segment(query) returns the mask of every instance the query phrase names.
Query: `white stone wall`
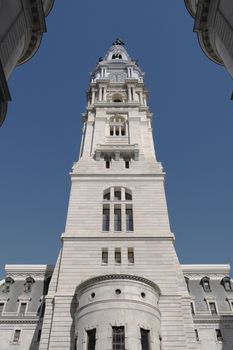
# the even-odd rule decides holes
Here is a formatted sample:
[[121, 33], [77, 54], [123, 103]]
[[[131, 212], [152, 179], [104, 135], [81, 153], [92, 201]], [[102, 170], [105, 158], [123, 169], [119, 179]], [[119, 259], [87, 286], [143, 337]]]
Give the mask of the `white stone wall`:
[[[108, 73], [113, 70], [112, 79], [122, 79], [127, 69], [127, 64], [133, 64], [127, 55], [128, 62], [122, 63], [118, 61], [102, 61], [93, 75], [90, 91], [91, 98], [86, 114], [86, 126], [83, 141], [83, 151], [80, 161], [74, 165], [72, 174], [72, 185], [65, 232], [62, 236], [61, 260], [57, 263], [56, 274], [49, 297], [53, 298], [53, 308], [49, 307], [46, 317], [46, 332], [42, 333], [42, 339], [40, 350], [55, 350], [70, 349], [74, 346], [75, 332], [84, 332], [86, 326], [75, 318], [77, 308], [75, 291], [80, 284], [90, 278], [110, 274], [128, 274], [146, 278], [155, 283], [161, 291], [158, 307], [161, 314], [161, 331], [162, 341], [161, 346], [163, 350], [196, 349], [192, 316], [190, 309], [190, 300], [173, 244], [174, 237], [170, 231], [163, 181], [164, 176], [161, 165], [156, 161], [150, 122], [151, 115], [146, 105], [146, 94], [140, 69], [136, 68], [138, 78], [123, 82], [109, 82], [107, 96], [117, 92], [122, 93], [122, 88], [128, 99], [118, 104], [104, 98], [107, 92], [103, 89], [103, 81], [98, 82], [101, 65], [106, 65]], [[101, 321], [96, 314], [88, 315], [86, 321], [89, 325], [98, 323], [102, 333], [110, 330], [112, 323], [119, 324], [121, 318], [122, 323], [129, 328], [129, 333], [135, 332], [141, 320], [144, 322], [148, 321], [148, 307], [140, 303], [140, 309], [135, 309], [135, 320], [132, 319], [132, 305], [129, 300], [129, 316], [123, 306], [116, 312], [109, 312], [108, 307], [113, 304], [106, 303], [106, 312], [101, 312]], [[128, 127], [127, 133], [128, 139], [123, 141], [128, 144], [129, 152], [136, 144], [139, 150], [138, 159], [133, 152], [129, 170], [125, 168], [123, 158], [116, 158], [116, 138], [110, 139], [106, 132], [111, 115], [121, 115], [126, 118]], [[134, 232], [126, 232], [124, 224], [124, 211], [127, 201], [103, 200], [103, 193], [106, 188], [127, 188], [131, 191], [134, 221]], [[123, 225], [122, 232], [114, 232], [113, 219], [113, 204], [121, 205]], [[101, 144], [110, 147], [112, 160], [110, 169], [106, 169], [102, 154], [100, 160], [95, 160], [96, 150], [101, 150]], [[110, 232], [102, 232], [102, 214], [103, 204], [110, 204]], [[140, 349], [138, 338], [135, 334], [127, 343], [127, 350]], [[114, 259], [114, 248], [121, 249], [121, 264], [117, 264]], [[134, 249], [134, 264], [129, 264], [127, 254], [128, 247]], [[102, 264], [102, 248], [108, 248], [108, 264]], [[111, 337], [109, 333], [109, 343], [98, 345], [98, 350], [111, 350]], [[158, 332], [158, 325], [152, 321], [156, 314], [152, 314], [150, 321], [154, 333]], [[120, 138], [117, 144], [118, 150], [123, 152], [123, 142]], [[159, 349], [160, 344], [155, 342], [153, 349]], [[134, 94], [138, 88], [139, 98]], [[113, 56], [107, 54], [106, 58]]]

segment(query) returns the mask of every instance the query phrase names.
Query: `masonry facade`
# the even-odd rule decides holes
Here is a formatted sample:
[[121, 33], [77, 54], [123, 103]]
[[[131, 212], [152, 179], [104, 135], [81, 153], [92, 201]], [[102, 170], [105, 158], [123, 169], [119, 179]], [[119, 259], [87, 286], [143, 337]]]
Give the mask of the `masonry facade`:
[[[152, 117], [147, 104], [147, 92], [144, 82], [144, 74], [135, 61], [131, 59], [121, 40], [117, 38], [104, 57], [100, 59], [92, 74], [87, 95], [87, 107], [83, 117], [83, 133], [79, 161], [74, 164], [71, 174], [72, 183], [65, 231], [62, 235], [62, 247], [50, 281], [48, 292], [42, 293], [41, 298], [45, 303], [44, 311], [35, 322], [40, 325], [31, 332], [31, 337], [41, 330], [37, 344], [27, 336], [28, 348], [25, 344], [23, 317], [21, 317], [21, 327], [15, 327], [18, 315], [23, 310], [26, 318], [28, 316], [25, 305], [18, 305], [27, 291], [18, 289], [13, 300], [11, 296], [17, 284], [16, 280], [9, 280], [9, 272], [0, 289], [0, 295], [5, 297], [0, 318], [0, 338], [4, 339], [5, 350], [16, 344], [18, 349], [60, 350], [64, 349], [93, 350], [139, 350], [218, 349], [231, 350], [233, 345], [232, 330], [233, 332], [232, 282], [229, 276], [229, 266], [221, 265], [180, 265], [174, 247], [174, 237], [170, 228], [164, 189], [164, 174], [162, 166], [156, 158], [152, 134], [151, 121]], [[25, 284], [31, 281], [31, 290], [38, 291], [35, 277], [29, 270], [24, 277]], [[11, 304], [18, 304], [17, 315], [7, 313]], [[7, 317], [11, 317], [12, 324], [9, 328], [9, 335], [2, 331], [6, 327]], [[35, 318], [36, 309], [41, 305], [33, 297], [27, 302], [37, 306], [33, 310]], [[26, 271], [28, 266], [20, 266]], [[10, 281], [10, 287], [6, 288]]]

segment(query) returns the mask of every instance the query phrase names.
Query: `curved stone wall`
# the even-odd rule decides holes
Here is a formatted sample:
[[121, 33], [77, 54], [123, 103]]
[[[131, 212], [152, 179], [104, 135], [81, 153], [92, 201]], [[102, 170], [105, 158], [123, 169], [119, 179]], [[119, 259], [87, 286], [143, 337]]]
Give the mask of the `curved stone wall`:
[[75, 322], [77, 344], [77, 348], [87, 347], [88, 338], [87, 332], [94, 329], [96, 330], [96, 350], [103, 350], [112, 349], [112, 327], [124, 327], [125, 337], [125, 347], [130, 350], [141, 349], [141, 329], [146, 330], [149, 336], [150, 350], [160, 350], [160, 312], [158, 306], [160, 291], [158, 287], [150, 281], [139, 277], [127, 275], [107, 275], [91, 279], [80, 285], [77, 290], [78, 306], [76, 313]]

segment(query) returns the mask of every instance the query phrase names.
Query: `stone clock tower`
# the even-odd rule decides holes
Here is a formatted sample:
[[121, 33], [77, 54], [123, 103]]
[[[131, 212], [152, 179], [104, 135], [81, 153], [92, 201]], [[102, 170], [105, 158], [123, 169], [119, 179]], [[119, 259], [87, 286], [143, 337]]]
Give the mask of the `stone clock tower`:
[[144, 82], [144, 74], [135, 61], [131, 59], [121, 40], [117, 38], [104, 57], [100, 59], [92, 74], [87, 95], [88, 102], [84, 118], [83, 135], [81, 144], [80, 159], [74, 164], [71, 174], [72, 183], [66, 227], [62, 237], [62, 248], [54, 271], [46, 301], [46, 307], [39, 350], [55, 349], [60, 350], [74, 349], [97, 350], [161, 350], [195, 349], [195, 340], [193, 322], [190, 307], [190, 299], [181, 268], [174, 247], [174, 237], [170, 230], [164, 188], [164, 173], [161, 165], [156, 159], [152, 135], [151, 121], [152, 116], [147, 105], [147, 92]]

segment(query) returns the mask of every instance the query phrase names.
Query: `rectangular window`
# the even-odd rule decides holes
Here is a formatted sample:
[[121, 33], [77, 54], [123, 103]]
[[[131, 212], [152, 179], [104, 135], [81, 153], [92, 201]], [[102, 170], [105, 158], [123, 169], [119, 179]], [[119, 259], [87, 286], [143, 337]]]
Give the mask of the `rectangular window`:
[[112, 327], [112, 349], [115, 350], [125, 350], [125, 330], [123, 326], [121, 327]]
[[126, 231], [133, 231], [134, 227], [133, 229], [133, 212], [132, 208], [126, 208]]
[[96, 340], [96, 329], [91, 329], [93, 330], [88, 330], [87, 333], [87, 350], [95, 350]]
[[109, 231], [110, 225], [110, 210], [109, 206], [104, 206], [103, 209], [103, 215], [102, 230], [105, 231]]
[[20, 304], [19, 315], [24, 316], [26, 311], [27, 303], [22, 303]]
[[110, 167], [110, 161], [108, 160], [106, 160], [105, 163], [107, 169], [111, 168]]
[[198, 331], [199, 330], [195, 329], [195, 335], [196, 341], [199, 341], [199, 336]]
[[21, 330], [15, 330], [14, 333], [13, 341], [14, 343], [18, 343], [19, 342]]
[[222, 343], [223, 339], [222, 333], [220, 329], [216, 329], [216, 335], [217, 341], [221, 341]]
[[191, 301], [190, 307], [191, 305], [191, 311], [192, 315], [195, 315], [194, 305]]
[[4, 307], [4, 303], [0, 303], [0, 315], [2, 315]]
[[217, 311], [215, 302], [210, 302], [209, 305], [210, 311], [212, 315], [217, 315]]
[[129, 161], [127, 160], [125, 160], [125, 168], [127, 168], [128, 170], [129, 166]]
[[149, 343], [149, 337], [150, 331], [148, 330], [146, 330], [142, 328], [140, 329], [141, 337], [141, 346], [142, 350], [150, 350]]
[[116, 248], [115, 251], [115, 263], [120, 264], [121, 264], [121, 249], [120, 248]]
[[114, 230], [117, 231], [121, 231], [121, 209], [116, 207], [114, 209]]
[[133, 264], [134, 264], [134, 249], [132, 248], [128, 248], [128, 263]]
[[103, 248], [102, 251], [102, 263], [104, 264], [108, 264], [108, 249], [107, 248]]

